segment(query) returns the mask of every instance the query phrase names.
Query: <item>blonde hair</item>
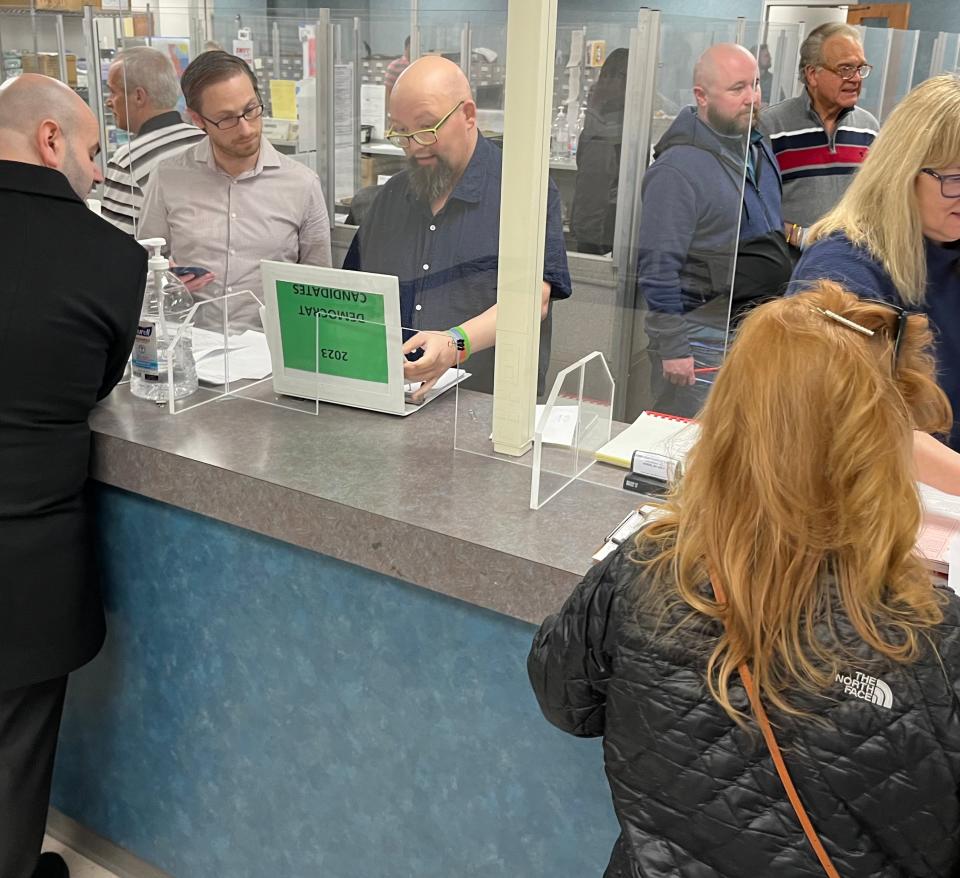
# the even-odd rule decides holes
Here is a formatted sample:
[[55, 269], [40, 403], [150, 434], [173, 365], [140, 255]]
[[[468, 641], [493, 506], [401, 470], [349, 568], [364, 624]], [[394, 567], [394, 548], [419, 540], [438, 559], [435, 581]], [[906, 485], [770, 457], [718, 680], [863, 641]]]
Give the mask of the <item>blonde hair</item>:
[[917, 306], [924, 302], [927, 277], [925, 248], [915, 185], [921, 167], [944, 168], [960, 162], [960, 76], [942, 75], [927, 80], [912, 90], [893, 110], [870, 149], [867, 158], [838, 205], [810, 228], [807, 239], [808, 244], [834, 233], [842, 232], [856, 245], [865, 249], [882, 264], [904, 302]]
[[[654, 576], [658, 600], [688, 608], [685, 617], [721, 619], [725, 626], [706, 664], [710, 694], [734, 719], [742, 720], [730, 701], [730, 681], [740, 663], [749, 663], [761, 692], [778, 709], [799, 714], [784, 693], [799, 690], [819, 692], [832, 682], [846, 654], [833, 626], [837, 601], [858, 636], [884, 658], [905, 663], [917, 658], [919, 633], [943, 619], [927, 570], [913, 551], [922, 512], [911, 466], [912, 430], [940, 431], [951, 424], [950, 405], [935, 381], [928, 319], [916, 313], [907, 318], [895, 371], [891, 368], [898, 313], [879, 303], [866, 302], [824, 280], [809, 292], [761, 305], [745, 319], [702, 412], [701, 437], [692, 450], [682, 482], [666, 502], [662, 516], [638, 535], [637, 552]], [[712, 569], [720, 576], [729, 603], [721, 605], [704, 586]], [[829, 318], [816, 309], [829, 310], [876, 332], [870, 338]]]

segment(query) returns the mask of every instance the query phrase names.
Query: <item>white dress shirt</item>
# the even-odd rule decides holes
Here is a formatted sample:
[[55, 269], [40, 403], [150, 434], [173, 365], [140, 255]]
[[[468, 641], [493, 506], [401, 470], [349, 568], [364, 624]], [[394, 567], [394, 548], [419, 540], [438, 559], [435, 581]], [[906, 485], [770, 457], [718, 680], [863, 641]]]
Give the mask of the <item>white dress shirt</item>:
[[[171, 258], [179, 266], [198, 266], [213, 271], [217, 279], [194, 295], [201, 300], [250, 289], [262, 300], [260, 265], [262, 259], [323, 266], [331, 265], [330, 225], [319, 177], [306, 167], [280, 154], [263, 137], [256, 166], [234, 178], [217, 165], [208, 138], [156, 166], [147, 184], [139, 231], [140, 238], [163, 237], [167, 242]], [[250, 296], [228, 299], [230, 332], [261, 327], [257, 302]], [[220, 307], [208, 306], [198, 311], [198, 324], [219, 329]]]

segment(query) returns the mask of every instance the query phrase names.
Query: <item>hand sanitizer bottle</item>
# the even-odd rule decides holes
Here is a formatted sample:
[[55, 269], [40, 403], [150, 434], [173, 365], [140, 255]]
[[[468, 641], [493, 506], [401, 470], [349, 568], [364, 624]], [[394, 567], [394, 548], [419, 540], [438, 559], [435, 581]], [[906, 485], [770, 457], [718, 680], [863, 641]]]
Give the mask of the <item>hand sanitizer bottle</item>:
[[565, 109], [562, 104], [553, 123], [552, 154], [553, 158], [564, 159], [569, 158], [570, 138], [570, 132]]
[[147, 279], [142, 309], [132, 356], [131, 391], [136, 396], [163, 404], [169, 401], [168, 362], [171, 358], [169, 351], [182, 328], [180, 338], [172, 352], [174, 399], [183, 399], [198, 390], [198, 381], [192, 347], [192, 327], [184, 322], [194, 303], [191, 295], [182, 282], [169, 271], [169, 261], [162, 256], [161, 249], [166, 243], [161, 237], [138, 242], [150, 252]]

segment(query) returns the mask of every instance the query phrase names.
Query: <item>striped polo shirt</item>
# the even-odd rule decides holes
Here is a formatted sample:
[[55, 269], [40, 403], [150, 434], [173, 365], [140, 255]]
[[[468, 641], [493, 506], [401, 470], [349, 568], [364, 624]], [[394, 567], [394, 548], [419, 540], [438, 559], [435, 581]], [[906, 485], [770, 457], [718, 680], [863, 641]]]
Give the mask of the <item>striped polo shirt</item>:
[[761, 128], [769, 137], [781, 172], [783, 184], [782, 212], [784, 221], [808, 227], [836, 205], [849, 185], [854, 174], [864, 160], [879, 129], [879, 124], [873, 115], [858, 106], [844, 110], [832, 135], [828, 135], [810, 99], [806, 91], [800, 95], [762, 110], [760, 120]]
[[160, 161], [176, 154], [206, 137], [205, 132], [195, 126], [184, 123], [178, 111], [171, 111], [156, 116], [145, 123], [131, 143], [119, 147], [107, 163], [101, 209], [102, 216], [124, 232], [133, 235], [143, 202], [143, 190], [152, 171]]

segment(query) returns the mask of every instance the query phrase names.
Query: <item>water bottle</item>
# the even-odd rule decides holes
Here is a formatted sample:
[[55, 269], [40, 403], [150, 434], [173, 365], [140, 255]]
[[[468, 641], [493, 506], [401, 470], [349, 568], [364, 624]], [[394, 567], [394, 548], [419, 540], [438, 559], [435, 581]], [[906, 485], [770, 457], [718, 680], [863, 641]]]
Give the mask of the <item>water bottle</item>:
[[[180, 280], [169, 271], [169, 261], [161, 255], [161, 248], [167, 243], [160, 237], [138, 242], [151, 252], [148, 264], [148, 273], [142, 309], [133, 350], [131, 368], [131, 391], [135, 396], [165, 405], [169, 399], [168, 364], [172, 356], [174, 399], [182, 399], [194, 393], [199, 387], [192, 347], [192, 327], [184, 323], [194, 303], [191, 294]], [[170, 355], [170, 349], [181, 329], [180, 339]]]
[[554, 122], [555, 135], [553, 139], [554, 146], [553, 155], [554, 158], [563, 159], [569, 158], [570, 135], [569, 126], [566, 117], [565, 107], [561, 106]]

